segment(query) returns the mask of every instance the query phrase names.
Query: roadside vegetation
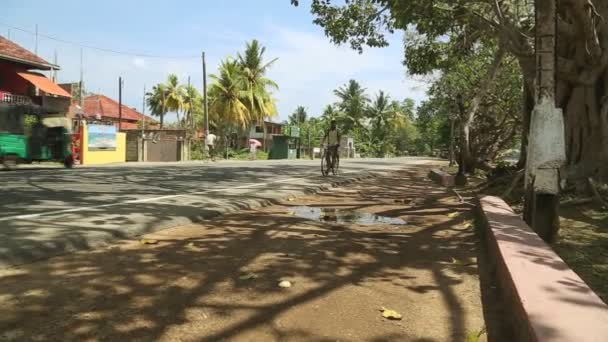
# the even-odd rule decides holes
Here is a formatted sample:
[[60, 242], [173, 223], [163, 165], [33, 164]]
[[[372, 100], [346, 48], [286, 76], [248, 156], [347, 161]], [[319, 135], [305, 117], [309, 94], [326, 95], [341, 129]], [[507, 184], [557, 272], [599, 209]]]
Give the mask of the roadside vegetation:
[[[278, 90], [278, 84], [265, 76], [276, 59], [266, 60], [265, 55], [266, 48], [255, 39], [247, 43], [243, 52], [237, 52], [236, 57], [230, 56], [221, 61], [217, 74], [210, 76], [211, 80], [207, 95], [208, 99], [209, 121], [210, 130], [220, 138], [218, 146], [223, 151], [227, 144], [231, 150], [239, 150], [236, 154], [240, 154], [240, 147], [235, 137], [241, 135], [248, 130], [251, 125], [260, 124], [265, 120], [270, 119], [277, 116], [276, 103], [273, 92]], [[147, 104], [152, 114], [160, 118], [161, 128], [167, 127], [164, 123], [164, 118], [167, 113], [176, 113], [177, 121], [169, 126], [173, 128], [187, 129], [193, 134], [197, 131], [204, 130], [204, 98], [196, 88], [190, 84], [182, 84], [176, 75], [170, 74], [166, 81], [153, 87], [152, 91], [147, 94]], [[201, 146], [196, 146], [193, 154], [195, 158], [200, 155]]]
[[[449, 158], [454, 168], [456, 163], [470, 174], [483, 174], [485, 178], [479, 189], [484, 192], [502, 196], [517, 209], [521, 209], [524, 193], [523, 170], [526, 162], [531, 113], [535, 105], [535, 79], [538, 65], [535, 54], [535, 34], [537, 29], [548, 29], [536, 25], [534, 2], [517, 0], [468, 2], [443, 0], [429, 2], [380, 0], [336, 2], [313, 0], [309, 8], [315, 17], [314, 21], [335, 44], [347, 44], [359, 52], [369, 47], [383, 47], [388, 45], [387, 34], [400, 30], [404, 35], [404, 64], [409, 74], [427, 78], [431, 83], [428, 100], [418, 106], [413, 121], [417, 137], [416, 152], [431, 153], [438, 150]], [[608, 67], [608, 23], [601, 18], [608, 18], [608, 3], [595, 0], [583, 1], [560, 1], [557, 30], [559, 38], [556, 54], [555, 101], [564, 113], [566, 152], [566, 164], [562, 172], [561, 232], [553, 244], [558, 253], [606, 300], [606, 282], [608, 271], [606, 228], [608, 165], [608, 108], [606, 78]], [[336, 108], [354, 114], [349, 119], [365, 117], [359, 105]], [[368, 103], [360, 91], [355, 104]], [[383, 101], [372, 101], [378, 109]], [[298, 0], [290, 0], [294, 6], [301, 5]], [[354, 119], [352, 128], [358, 130]], [[368, 122], [370, 133], [373, 121]]]

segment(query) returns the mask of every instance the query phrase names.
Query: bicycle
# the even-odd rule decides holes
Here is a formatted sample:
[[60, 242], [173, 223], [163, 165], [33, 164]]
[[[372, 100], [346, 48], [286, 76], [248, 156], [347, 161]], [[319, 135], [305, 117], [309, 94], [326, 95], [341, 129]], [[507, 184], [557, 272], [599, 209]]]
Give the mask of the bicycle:
[[[328, 176], [330, 171], [331, 171], [333, 175], [338, 175], [339, 167], [339, 161], [338, 146], [332, 147], [332, 148], [326, 146], [323, 148], [323, 152], [321, 156], [321, 172], [323, 176]], [[328, 158], [331, 162], [330, 165], [326, 165], [328, 162]], [[328, 157], [327, 153], [330, 153], [329, 157]]]

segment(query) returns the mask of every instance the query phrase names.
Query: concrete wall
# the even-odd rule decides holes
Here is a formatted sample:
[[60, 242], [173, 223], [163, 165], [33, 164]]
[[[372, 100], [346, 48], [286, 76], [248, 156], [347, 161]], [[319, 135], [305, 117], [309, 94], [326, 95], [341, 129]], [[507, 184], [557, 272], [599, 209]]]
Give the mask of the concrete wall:
[[82, 163], [85, 165], [104, 164], [126, 162], [126, 133], [117, 133], [117, 141], [116, 150], [112, 151], [89, 151], [88, 146], [88, 127], [85, 125], [83, 128], [83, 147], [82, 145], [83, 153]]

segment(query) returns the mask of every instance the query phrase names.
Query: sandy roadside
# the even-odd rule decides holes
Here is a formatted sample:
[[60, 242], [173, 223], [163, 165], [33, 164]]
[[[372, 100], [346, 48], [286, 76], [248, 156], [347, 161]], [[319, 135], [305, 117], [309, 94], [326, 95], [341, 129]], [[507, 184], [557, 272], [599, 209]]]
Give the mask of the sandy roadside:
[[[227, 215], [199, 224], [169, 229], [145, 236], [153, 244], [143, 244], [139, 241], [126, 241], [107, 248], [57, 257], [46, 261], [0, 271], [0, 340], [90, 340], [197, 341], [201, 340], [270, 341], [463, 341], [484, 328], [484, 322], [476, 257], [476, 237], [470, 224], [470, 206], [459, 202], [452, 194], [426, 180], [426, 167], [416, 166], [399, 172], [286, 202], [282, 205]], [[300, 217], [292, 211], [301, 206], [333, 209], [322, 213], [319, 220]], [[408, 224], [369, 224], [361, 212], [402, 219]], [[392, 321], [382, 317], [381, 307], [395, 310], [403, 316], [401, 320]], [[280, 280], [289, 280], [293, 286], [285, 289], [278, 286]], [[344, 223], [333, 222], [336, 215]]]

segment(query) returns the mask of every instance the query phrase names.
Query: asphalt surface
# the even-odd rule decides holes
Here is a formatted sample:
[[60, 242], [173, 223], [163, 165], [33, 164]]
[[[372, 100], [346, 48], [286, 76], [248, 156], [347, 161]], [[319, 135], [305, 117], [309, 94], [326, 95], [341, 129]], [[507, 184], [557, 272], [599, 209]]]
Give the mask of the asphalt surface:
[[341, 175], [337, 177], [320, 177], [319, 161], [273, 161], [202, 163], [198, 162], [126, 164], [107, 166], [77, 168], [70, 170], [52, 167], [44, 168], [24, 168], [14, 171], [0, 173], [0, 268], [34, 261], [71, 251], [91, 248], [116, 239], [127, 238], [174, 226], [203, 220], [231, 211], [258, 206], [271, 201], [297, 195], [338, 181], [366, 175], [374, 172], [394, 170], [412, 165], [429, 163], [429, 159], [411, 158], [391, 159], [361, 159], [341, 162]]

